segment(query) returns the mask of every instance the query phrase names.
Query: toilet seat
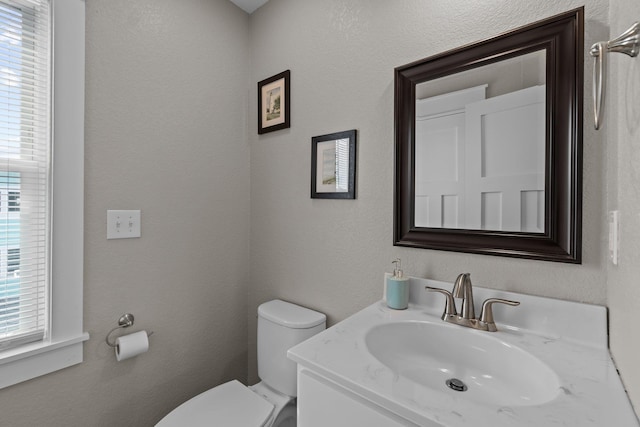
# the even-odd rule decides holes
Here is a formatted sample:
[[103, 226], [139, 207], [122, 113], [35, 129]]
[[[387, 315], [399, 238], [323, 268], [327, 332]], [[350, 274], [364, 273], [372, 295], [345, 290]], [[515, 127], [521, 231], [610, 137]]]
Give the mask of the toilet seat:
[[167, 415], [158, 423], [155, 427], [181, 427], [188, 426], [192, 427], [217, 426], [233, 426], [262, 427], [272, 414], [274, 406], [253, 392], [237, 380], [233, 380], [204, 392], [182, 404]]

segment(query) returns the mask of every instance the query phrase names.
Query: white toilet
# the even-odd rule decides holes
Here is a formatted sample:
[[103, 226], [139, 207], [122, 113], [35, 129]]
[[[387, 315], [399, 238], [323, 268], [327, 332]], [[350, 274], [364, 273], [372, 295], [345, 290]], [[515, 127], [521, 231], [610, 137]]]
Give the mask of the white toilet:
[[278, 299], [261, 304], [258, 309], [258, 331], [257, 335], [258, 375], [262, 381], [254, 386], [247, 387], [235, 380], [223, 384], [202, 393], [182, 404], [163, 418], [155, 427], [237, 426], [242, 427], [296, 427], [297, 368], [296, 364], [287, 358], [288, 349], [325, 329], [326, 325], [326, 315]]

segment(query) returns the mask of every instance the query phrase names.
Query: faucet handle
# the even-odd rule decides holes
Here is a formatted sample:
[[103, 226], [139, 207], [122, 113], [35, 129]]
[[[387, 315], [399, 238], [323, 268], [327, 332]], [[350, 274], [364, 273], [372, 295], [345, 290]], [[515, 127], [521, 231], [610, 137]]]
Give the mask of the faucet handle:
[[489, 298], [483, 302], [480, 318], [478, 319], [481, 324], [486, 325], [488, 331], [493, 332], [498, 331], [494, 320], [493, 313], [492, 305], [495, 303], [499, 303], [514, 306], [519, 306], [521, 302], [509, 300], [497, 298]]
[[444, 289], [427, 286], [425, 286], [425, 289], [430, 292], [438, 292], [444, 294], [446, 298], [445, 309], [441, 319], [445, 320], [448, 316], [456, 316], [457, 314], [456, 308], [455, 301], [452, 293]]

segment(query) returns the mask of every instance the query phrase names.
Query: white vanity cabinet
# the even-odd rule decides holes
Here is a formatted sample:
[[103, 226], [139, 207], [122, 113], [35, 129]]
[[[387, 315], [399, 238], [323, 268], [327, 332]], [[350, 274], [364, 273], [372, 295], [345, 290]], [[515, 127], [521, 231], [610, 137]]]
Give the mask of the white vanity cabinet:
[[414, 427], [418, 425], [396, 415], [373, 403], [347, 390], [334, 382], [307, 369], [298, 366], [298, 427], [351, 427], [356, 426], [379, 427]]
[[[479, 287], [474, 287], [475, 302], [493, 298], [521, 301], [519, 308], [496, 306], [497, 332], [480, 331], [443, 322], [441, 318], [444, 301], [424, 291], [425, 286], [451, 290], [453, 284], [409, 277], [410, 299], [407, 310], [392, 310], [379, 301], [288, 350], [288, 357], [298, 365], [298, 427], [398, 427], [402, 426], [445, 427], [491, 426], [496, 427], [536, 427], [558, 425], [569, 427], [609, 426], [640, 427], [638, 420], [628, 399], [607, 348], [606, 308]], [[447, 378], [462, 381], [469, 387], [463, 393], [447, 386]]]

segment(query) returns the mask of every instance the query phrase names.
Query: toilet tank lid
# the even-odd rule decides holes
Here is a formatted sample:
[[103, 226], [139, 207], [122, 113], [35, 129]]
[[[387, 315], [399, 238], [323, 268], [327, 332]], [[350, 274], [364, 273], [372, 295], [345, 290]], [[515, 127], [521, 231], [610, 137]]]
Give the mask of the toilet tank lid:
[[258, 315], [263, 318], [283, 326], [296, 329], [302, 329], [311, 328], [323, 323], [326, 321], [326, 316], [322, 313], [280, 300], [274, 300], [261, 304], [258, 309]]

